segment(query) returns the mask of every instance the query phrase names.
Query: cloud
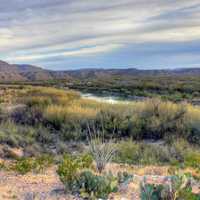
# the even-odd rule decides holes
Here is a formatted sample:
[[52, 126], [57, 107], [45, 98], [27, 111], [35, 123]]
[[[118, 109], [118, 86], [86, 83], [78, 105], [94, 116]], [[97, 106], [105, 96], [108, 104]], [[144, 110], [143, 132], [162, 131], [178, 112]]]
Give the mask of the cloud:
[[[45, 60], [48, 66], [48, 60], [58, 59], [62, 60], [83, 57], [87, 57], [91, 55], [101, 56], [106, 54], [112, 56], [116, 51], [120, 51], [128, 49], [130, 45], [138, 48], [141, 55], [143, 50], [145, 51], [149, 44], [156, 46], [156, 51], [159, 52], [159, 43], [162, 49], [169, 44], [172, 49], [177, 48], [177, 43], [199, 43], [200, 39], [200, 24], [199, 20], [200, 14], [200, 5], [199, 0], [139, 0], [83, 0], [22, 0], [14, 0], [6, 1], [2, 0], [0, 7], [0, 58], [12, 62], [22, 62], [41, 63], [45, 65]], [[191, 48], [183, 50], [179, 48], [179, 54], [190, 54]], [[128, 58], [134, 65], [134, 61], [131, 56]], [[155, 49], [148, 54], [155, 52]], [[139, 53], [135, 49], [134, 53]]]
[[100, 53], [105, 53], [109, 51], [112, 51], [120, 47], [120, 45], [116, 45], [112, 44], [114, 45], [95, 46], [86, 48], [78, 49], [80, 50], [65, 51], [56, 53], [38, 54], [30, 55], [20, 56], [16, 56], [12, 58], [11, 57], [8, 59], [19, 62], [24, 61], [28, 61], [41, 60], [45, 60], [49, 58], [54, 59], [54, 58], [63, 57], [82, 56], [87, 55], [91, 56]]

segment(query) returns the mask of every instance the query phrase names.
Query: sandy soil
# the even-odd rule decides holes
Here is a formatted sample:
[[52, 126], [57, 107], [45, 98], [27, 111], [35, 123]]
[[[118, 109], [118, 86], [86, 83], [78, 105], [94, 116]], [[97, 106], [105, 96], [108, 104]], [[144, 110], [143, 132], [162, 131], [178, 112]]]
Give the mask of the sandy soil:
[[[64, 193], [64, 188], [57, 175], [56, 174], [56, 167], [51, 167], [53, 168], [46, 169], [45, 172], [39, 174], [29, 173], [25, 175], [19, 175], [13, 172], [9, 172], [1, 170], [0, 173], [0, 200], [9, 200], [13, 199], [20, 200], [78, 200], [78, 198], [72, 196]], [[140, 200], [140, 183], [144, 177], [144, 173], [147, 178], [147, 182], [154, 183], [163, 183], [167, 184], [167, 178], [166, 180], [167, 172], [167, 167], [155, 167], [151, 166], [147, 167], [138, 167], [122, 166], [115, 164], [107, 166], [107, 170], [111, 170], [116, 173], [119, 171], [123, 171], [125, 170], [134, 175], [133, 181], [128, 186], [121, 187], [118, 193], [111, 194], [109, 199], [118, 200]]]

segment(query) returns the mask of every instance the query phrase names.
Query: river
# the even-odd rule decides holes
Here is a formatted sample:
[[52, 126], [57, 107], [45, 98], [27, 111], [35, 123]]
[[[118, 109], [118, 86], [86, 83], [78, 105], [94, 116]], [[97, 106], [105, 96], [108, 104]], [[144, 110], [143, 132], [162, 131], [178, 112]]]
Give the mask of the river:
[[117, 104], [121, 103], [126, 104], [131, 102], [134, 100], [130, 101], [132, 100], [127, 100], [127, 99], [115, 96], [99, 96], [89, 93], [81, 93], [81, 97], [85, 99], [95, 100], [95, 101], [103, 103]]

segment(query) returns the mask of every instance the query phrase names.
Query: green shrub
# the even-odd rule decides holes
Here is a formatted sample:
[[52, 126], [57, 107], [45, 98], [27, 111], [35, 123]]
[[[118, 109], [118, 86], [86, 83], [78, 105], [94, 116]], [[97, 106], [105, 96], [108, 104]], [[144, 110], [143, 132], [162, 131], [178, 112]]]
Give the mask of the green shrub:
[[140, 186], [141, 192], [140, 197], [141, 195], [141, 200], [158, 200], [162, 199], [162, 195], [161, 197], [162, 191], [164, 187], [161, 185], [150, 184], [146, 183], [146, 178], [145, 176], [143, 181], [142, 181]]
[[82, 168], [90, 168], [91, 164], [92, 166], [93, 159], [91, 155], [89, 154], [85, 154], [81, 156], [83, 157], [80, 158], [80, 163], [81, 161]]
[[127, 184], [133, 179], [133, 175], [131, 175], [126, 172], [118, 172], [117, 177], [118, 183], [121, 184]]
[[192, 177], [191, 178], [190, 174], [185, 174], [175, 173], [175, 174], [171, 179], [171, 185], [166, 185], [163, 190], [162, 192], [162, 196], [164, 199], [168, 198], [180, 200], [199, 200], [200, 196], [198, 195], [193, 194], [192, 191], [191, 181]]
[[31, 171], [36, 168], [36, 164], [33, 159], [29, 158], [24, 158], [19, 160], [14, 164], [13, 168], [14, 170], [21, 174], [25, 174]]
[[36, 165], [35, 171], [38, 172], [44, 171], [46, 169], [51, 166], [54, 162], [54, 158], [50, 155], [44, 155], [37, 157], [35, 160], [35, 167]]
[[59, 165], [58, 168], [57, 172], [61, 181], [65, 186], [66, 190], [72, 190], [74, 186], [74, 184], [77, 178], [79, 170], [84, 169], [82, 168], [90, 167], [91, 163], [92, 165], [92, 160], [90, 156], [88, 155], [84, 155], [80, 157], [75, 157], [65, 154], [63, 157], [63, 159]]
[[177, 200], [198, 200], [200, 199], [200, 195], [193, 194], [192, 191], [191, 183], [190, 178], [192, 178], [187, 175], [183, 174], [175, 174], [177, 175], [171, 177], [171, 181], [170, 185], [161, 185], [147, 184], [145, 178], [144, 180], [141, 184], [141, 199], [144, 200], [166, 200], [170, 199]]
[[34, 128], [27, 126], [18, 125], [13, 122], [9, 120], [0, 124], [0, 143], [7, 144], [14, 147], [23, 147], [34, 143], [35, 141], [34, 136], [36, 131]]
[[118, 183], [116, 178], [111, 175], [103, 176], [94, 175], [92, 172], [88, 171], [83, 171], [85, 172], [82, 172], [76, 182], [76, 185], [75, 190], [81, 194], [79, 195], [83, 198], [92, 199], [96, 199], [100, 198], [103, 199], [107, 199], [108, 195], [112, 192], [118, 191], [117, 190]]
[[137, 143], [130, 140], [127, 141], [121, 141], [121, 142], [117, 144], [117, 154], [115, 158], [115, 161], [123, 163], [134, 164], [140, 164], [144, 165], [153, 164], [164, 164], [169, 163], [171, 159], [170, 154], [167, 148], [168, 147], [150, 144], [141, 143]]
[[196, 148], [188, 143], [187, 141], [183, 140], [177, 140], [177, 141], [170, 144], [165, 143], [161, 145], [155, 143], [147, 144], [140, 142], [137, 143], [131, 140], [126, 140], [128, 141], [122, 141], [116, 144], [117, 148], [117, 154], [114, 161], [117, 162], [121, 163], [147, 165], [154, 165], [156, 164], [161, 165], [165, 165], [167, 164], [184, 167], [192, 167], [198, 169], [199, 169], [200, 157], [200, 151]]
[[40, 172], [47, 168], [48, 167], [52, 164], [53, 164], [54, 160], [53, 160], [52, 156], [48, 155], [42, 155], [42, 156], [35, 158], [23, 158], [16, 161], [11, 167], [11, 169], [16, 171], [21, 174], [25, 174], [29, 172]]
[[200, 170], [200, 152], [199, 152], [192, 151], [187, 153], [185, 155], [184, 161], [185, 160], [184, 162], [185, 166], [192, 167]]

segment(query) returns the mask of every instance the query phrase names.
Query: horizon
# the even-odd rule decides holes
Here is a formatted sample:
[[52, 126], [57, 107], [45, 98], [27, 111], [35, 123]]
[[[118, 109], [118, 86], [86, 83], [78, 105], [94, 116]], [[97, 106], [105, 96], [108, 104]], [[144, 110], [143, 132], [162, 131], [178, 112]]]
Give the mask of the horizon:
[[47, 69], [54, 70], [61, 70], [92, 69], [101, 69], [101, 65], [104, 69], [126, 69], [130, 68], [146, 70], [158, 70], [192, 68], [200, 68], [200, 21], [198, 20], [200, 16], [200, 4], [199, 0], [184, 0], [180, 1], [176, 0], [111, 0], [108, 2], [105, 0], [88, 0], [84, 1], [78, 0], [37, 0], [33, 1], [29, 0], [13, 0], [1, 3], [0, 10], [0, 60], [16, 64], [26, 63]]
[[[178, 68], [180, 67], [172, 68], [174, 67], [170, 68], [156, 68], [150, 67], [152, 68], [147, 69], [140, 67], [87, 67], [73, 68], [69, 68], [65, 70], [64, 68], [64, 70], [60, 69], [61, 70], [57, 69], [49, 69], [42, 66], [38, 66], [32, 65], [26, 63], [24, 64], [18, 64], [16, 65], [27, 66], [31, 66], [41, 68], [45, 70], [56, 71], [70, 71], [87, 70], [133, 70], [148, 71], [152, 71], [150, 70], [155, 71], [153, 70], [158, 71], [175, 71], [182, 70], [186, 69], [184, 70], [190, 69], [188, 70], [196, 69], [200, 69], [199, 67], [195, 67], [191, 68], [192, 67]], [[14, 65], [14, 63], [11, 64]]]

